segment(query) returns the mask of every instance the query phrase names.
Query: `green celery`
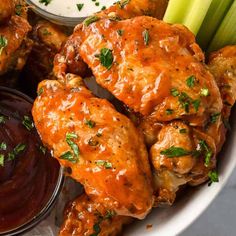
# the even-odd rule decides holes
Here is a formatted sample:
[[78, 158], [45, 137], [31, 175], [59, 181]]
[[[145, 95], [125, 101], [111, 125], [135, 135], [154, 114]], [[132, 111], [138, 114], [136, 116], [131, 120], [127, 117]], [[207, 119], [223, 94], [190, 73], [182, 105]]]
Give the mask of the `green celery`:
[[197, 41], [202, 48], [205, 50], [216, 32], [220, 24], [227, 12], [233, 2], [233, 0], [213, 0], [208, 11], [206, 16], [199, 31], [197, 35]]
[[236, 0], [234, 0], [234, 1], [219, 27], [214, 37], [209, 46], [208, 51], [209, 52], [220, 49], [221, 48], [227, 45], [236, 44]]
[[163, 20], [168, 23], [182, 23], [184, 19], [186, 14], [188, 14], [188, 9], [190, 5], [189, 0], [170, 0], [168, 4], [168, 6], [165, 13]]
[[201, 26], [204, 19], [211, 4], [212, 0], [187, 0], [189, 1], [183, 0], [170, 0], [168, 6], [167, 10], [164, 17], [164, 21], [168, 22], [169, 23], [178, 23], [183, 24], [186, 26], [196, 35], [198, 31]]
[[209, 8], [212, 2], [212, 0], [203, 0], [205, 1], [199, 0], [193, 0], [188, 2], [191, 2], [191, 6], [186, 17], [185, 18], [183, 22], [183, 24], [189, 28], [195, 35], [197, 34], [201, 26]]

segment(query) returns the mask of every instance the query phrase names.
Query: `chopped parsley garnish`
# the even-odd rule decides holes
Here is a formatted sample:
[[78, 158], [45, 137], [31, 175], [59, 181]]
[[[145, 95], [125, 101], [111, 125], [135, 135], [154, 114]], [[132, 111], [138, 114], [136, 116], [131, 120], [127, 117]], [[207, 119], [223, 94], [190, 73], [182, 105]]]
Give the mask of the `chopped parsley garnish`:
[[46, 36], [51, 35], [53, 34], [47, 30], [49, 29], [44, 28], [42, 32], [42, 34]]
[[189, 107], [192, 101], [192, 100], [185, 92], [181, 92], [181, 94], [179, 96], [179, 101], [182, 107], [183, 109], [184, 107], [185, 112], [188, 113], [189, 113]]
[[101, 64], [109, 70], [112, 66], [114, 58], [113, 57], [112, 50], [111, 50], [107, 48], [102, 48], [100, 52], [100, 55], [98, 56], [100, 60]]
[[49, 4], [51, 4], [49, 3], [53, 0], [40, 0], [38, 1], [46, 6]]
[[18, 154], [19, 154], [25, 150], [26, 146], [25, 144], [19, 144], [13, 149], [14, 150], [9, 153], [8, 154], [8, 160], [14, 160]]
[[82, 4], [76, 4], [78, 10], [81, 11], [84, 6], [83, 2]]
[[21, 4], [17, 4], [15, 7], [15, 11], [16, 15], [21, 16], [22, 10], [22, 5]]
[[192, 75], [192, 76], [189, 77], [186, 81], [187, 86], [190, 88], [194, 87], [196, 79], [196, 77]]
[[37, 94], [39, 97], [44, 91], [43, 87], [42, 86], [38, 91]]
[[106, 6], [104, 6], [100, 9], [103, 10], [107, 9], [106, 8]]
[[40, 144], [39, 148], [41, 152], [45, 155], [46, 153], [46, 147], [45, 147], [41, 145]]
[[187, 129], [183, 129], [185, 128], [181, 129], [180, 128], [179, 133], [184, 134], [188, 133], [187, 132]]
[[60, 156], [60, 159], [69, 161], [73, 163], [76, 163], [77, 161], [74, 157], [72, 153], [73, 152], [67, 151], [69, 152], [66, 152]]
[[73, 152], [75, 156], [74, 160], [75, 160], [76, 163], [78, 160], [79, 154], [80, 156], [80, 151], [78, 145], [70, 139], [75, 139], [79, 137], [74, 133], [67, 133], [66, 136], [66, 141], [68, 145], [69, 145]]
[[180, 93], [179, 92], [176, 88], [172, 88], [171, 90], [171, 94], [175, 97], [179, 96]]
[[5, 142], [1, 142], [3, 143], [0, 143], [0, 150], [4, 150], [4, 152], [7, 148], [7, 144]]
[[88, 17], [88, 18], [84, 20], [84, 25], [87, 26], [88, 26], [93, 23], [99, 20], [100, 18], [97, 16], [92, 16]]
[[124, 31], [125, 30], [120, 29], [118, 30], [117, 31], [118, 35], [121, 36], [123, 35]]
[[177, 147], [173, 146], [160, 152], [161, 155], [164, 155], [168, 157], [169, 158], [170, 158], [185, 156], [189, 155], [193, 152], [189, 151], [188, 151], [180, 147]]
[[122, 0], [124, 1], [119, 1], [117, 2], [120, 8], [122, 9], [131, 1], [129, 0]]
[[0, 118], [0, 124], [4, 124], [5, 122], [5, 117], [1, 115]]
[[95, 161], [96, 165], [100, 166], [104, 166], [106, 170], [107, 169], [111, 169], [112, 167], [112, 163], [111, 163], [107, 161], [101, 160], [97, 160], [99, 161]]
[[29, 116], [24, 116], [22, 123], [25, 127], [26, 129], [30, 131], [34, 128], [34, 124], [32, 120], [31, 120]]
[[203, 154], [205, 159], [204, 161], [204, 165], [207, 167], [209, 167], [212, 155], [213, 155], [212, 151], [208, 145], [207, 144], [205, 140], [200, 140], [199, 144], [200, 146], [200, 150], [198, 150], [199, 152]]
[[202, 88], [200, 93], [202, 97], [203, 96], [205, 97], [209, 96], [209, 89], [207, 88]]
[[215, 114], [211, 114], [210, 118], [210, 122], [213, 124], [216, 123], [216, 122], [220, 116], [222, 114], [220, 113], [213, 113]]
[[95, 6], [99, 6], [100, 4], [101, 3], [97, 2], [96, 1]]
[[0, 166], [2, 166], [3, 168], [4, 164], [4, 160], [5, 158], [3, 154], [0, 154]]
[[196, 112], [198, 112], [201, 101], [198, 99], [193, 101], [192, 100], [192, 104]]
[[90, 120], [85, 120], [85, 124], [90, 128], [94, 128], [96, 125], [96, 123], [94, 121]]
[[5, 39], [5, 37], [1, 35], [0, 38], [0, 54], [1, 56], [3, 49], [8, 45], [8, 41], [6, 37]]
[[149, 32], [146, 28], [143, 32], [144, 45], [145, 43], [146, 47], [149, 43], [150, 37]]
[[169, 115], [173, 114], [174, 110], [172, 109], [166, 109], [166, 114]]
[[213, 170], [215, 171], [210, 171], [208, 174], [209, 179], [210, 177], [210, 181], [208, 185], [209, 187], [212, 183], [219, 182], [219, 177], [217, 171]]

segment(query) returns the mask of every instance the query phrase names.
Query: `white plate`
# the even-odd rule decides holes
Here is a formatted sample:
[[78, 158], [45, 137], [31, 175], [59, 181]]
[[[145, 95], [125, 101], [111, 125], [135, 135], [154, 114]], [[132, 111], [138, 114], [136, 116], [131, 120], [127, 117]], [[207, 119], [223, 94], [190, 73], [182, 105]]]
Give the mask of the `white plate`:
[[[176, 201], [173, 207], [162, 209], [155, 209], [144, 221], [140, 221], [129, 226], [124, 232], [124, 236], [169, 236], [178, 235], [195, 221], [207, 208], [211, 204], [215, 198], [223, 188], [233, 171], [236, 165], [236, 126], [235, 121], [232, 125], [230, 133], [228, 133], [227, 137], [226, 142], [221, 153], [218, 154], [218, 167], [220, 182], [212, 184], [209, 188], [206, 184], [189, 190]], [[236, 108], [230, 118], [233, 122], [236, 118]], [[148, 229], [145, 227], [149, 224], [152, 224], [152, 228]]]

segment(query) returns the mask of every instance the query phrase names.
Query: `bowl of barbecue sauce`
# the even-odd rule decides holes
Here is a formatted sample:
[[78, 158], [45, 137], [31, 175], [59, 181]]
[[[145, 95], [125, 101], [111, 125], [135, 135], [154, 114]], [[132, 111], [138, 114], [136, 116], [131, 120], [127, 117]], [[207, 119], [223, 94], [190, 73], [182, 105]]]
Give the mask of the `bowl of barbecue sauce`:
[[29, 97], [15, 90], [0, 87], [0, 235], [18, 235], [32, 228], [47, 216], [52, 208], [60, 192], [63, 182], [63, 172], [56, 160], [52, 158], [50, 154], [42, 144], [33, 123], [31, 115], [32, 101]]

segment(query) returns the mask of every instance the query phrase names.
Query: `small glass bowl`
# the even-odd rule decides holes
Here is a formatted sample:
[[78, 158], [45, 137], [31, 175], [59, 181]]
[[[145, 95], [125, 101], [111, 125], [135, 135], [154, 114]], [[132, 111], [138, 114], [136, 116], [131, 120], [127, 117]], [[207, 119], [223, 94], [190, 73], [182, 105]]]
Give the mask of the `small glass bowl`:
[[32, 6], [32, 10], [37, 14], [46, 19], [56, 24], [61, 25], [73, 27], [82, 22], [87, 18], [85, 17], [69, 17], [61, 16], [48, 12], [43, 9], [39, 7], [31, 1], [30, 0], [26, 0], [26, 1], [28, 5]]
[[[56, 201], [60, 194], [64, 183], [64, 170], [61, 166], [58, 172], [58, 174], [57, 183], [56, 181], [55, 186], [51, 196], [46, 204], [39, 213], [33, 217], [33, 218], [22, 225], [14, 229], [3, 232], [0, 233], [1, 236], [18, 236], [32, 229], [33, 228], [48, 216], [53, 208], [56, 202]], [[0, 86], [0, 92], [3, 92], [7, 94], [13, 95], [13, 96], [21, 98], [28, 102], [32, 104], [34, 102], [31, 98], [17, 90], [4, 87]]]

